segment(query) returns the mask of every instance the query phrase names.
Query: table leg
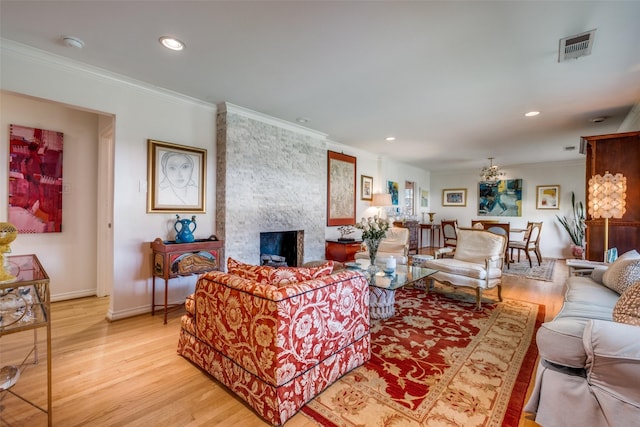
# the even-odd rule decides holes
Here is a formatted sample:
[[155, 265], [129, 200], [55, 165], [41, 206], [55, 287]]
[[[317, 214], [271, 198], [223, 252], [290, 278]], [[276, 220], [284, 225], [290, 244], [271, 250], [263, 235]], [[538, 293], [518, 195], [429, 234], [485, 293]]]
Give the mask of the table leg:
[[155, 278], [156, 280], [155, 274], [152, 279], [152, 315], [155, 315]]
[[167, 320], [168, 302], [168, 281], [169, 280], [165, 279], [165, 285], [164, 304], [164, 324], [167, 324]]

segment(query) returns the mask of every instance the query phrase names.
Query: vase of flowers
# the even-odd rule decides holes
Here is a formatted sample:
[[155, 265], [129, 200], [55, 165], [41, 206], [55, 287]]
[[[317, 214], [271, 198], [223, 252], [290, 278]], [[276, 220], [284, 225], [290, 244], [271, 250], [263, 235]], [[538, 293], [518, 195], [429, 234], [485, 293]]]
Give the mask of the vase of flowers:
[[568, 233], [571, 240], [571, 250], [573, 258], [584, 259], [585, 255], [585, 246], [584, 242], [586, 226], [586, 218], [583, 203], [581, 202], [576, 203], [575, 197], [575, 193], [572, 192], [572, 208], [573, 218], [569, 219], [556, 215], [561, 224]]
[[356, 224], [356, 228], [362, 230], [362, 238], [366, 245], [370, 260], [370, 265], [372, 269], [375, 269], [375, 261], [377, 254], [378, 248], [382, 239], [385, 237], [386, 233], [390, 226], [389, 222], [385, 219], [380, 218], [378, 215], [374, 217], [364, 218], [360, 222]]

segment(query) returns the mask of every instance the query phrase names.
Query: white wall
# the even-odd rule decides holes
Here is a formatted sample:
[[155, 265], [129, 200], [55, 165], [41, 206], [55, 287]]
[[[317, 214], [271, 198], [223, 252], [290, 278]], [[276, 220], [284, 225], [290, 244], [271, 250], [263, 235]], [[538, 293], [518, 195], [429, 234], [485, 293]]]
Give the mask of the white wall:
[[[5, 96], [18, 97], [21, 103], [29, 97], [35, 97], [31, 106], [14, 109], [14, 103], [2, 104], [3, 124], [10, 122], [58, 130], [70, 136], [79, 134], [84, 142], [87, 131], [76, 131], [74, 127], [90, 123], [90, 141], [85, 148], [92, 154], [80, 154], [91, 159], [91, 163], [76, 164], [73, 155], [66, 156], [72, 140], [65, 140], [64, 180], [71, 184], [72, 192], [64, 197], [63, 233], [33, 236], [20, 236], [14, 248], [14, 253], [37, 253], [52, 276], [52, 298], [59, 299], [95, 292], [96, 258], [96, 232], [71, 233], [70, 224], [86, 229], [106, 230], [107, 224], [96, 224], [96, 205], [103, 206], [96, 198], [98, 135], [103, 117], [114, 118], [115, 136], [113, 226], [113, 281], [108, 318], [116, 319], [150, 311], [151, 287], [151, 255], [149, 243], [157, 237], [173, 239], [174, 214], [146, 214], [146, 192], [142, 190], [147, 180], [147, 138], [207, 149], [207, 213], [197, 215], [196, 237], [207, 237], [215, 232], [215, 126], [216, 106], [175, 94], [162, 91], [131, 79], [71, 61], [6, 40], [0, 40], [0, 87]], [[360, 200], [360, 174], [373, 176], [375, 191], [383, 190], [387, 180], [415, 180], [420, 187], [427, 187], [429, 173], [350, 149], [348, 153], [357, 157], [357, 219], [369, 209], [369, 202]], [[172, 279], [169, 301], [181, 301], [193, 288], [195, 277]], [[348, 152], [344, 145], [331, 142], [327, 148]], [[338, 236], [337, 227], [326, 227], [326, 237]], [[0, 198], [5, 205], [7, 200], [5, 181]], [[6, 131], [3, 135], [4, 156], [8, 152]], [[158, 281], [158, 299], [162, 298], [162, 282]], [[59, 119], [62, 111], [69, 119]]]
[[[506, 174], [504, 179], [523, 179], [522, 204], [522, 217], [478, 216], [478, 196], [479, 170], [459, 171], [450, 173], [444, 172], [431, 172], [431, 201], [432, 211], [436, 213], [436, 222], [443, 219], [457, 219], [460, 227], [471, 226], [471, 219], [499, 219], [510, 223], [511, 228], [525, 228], [527, 221], [543, 221], [541, 240], [541, 250], [543, 257], [562, 258], [572, 257], [569, 250], [570, 240], [565, 230], [561, 227], [555, 215], [571, 217], [571, 192], [576, 193], [576, 200], [585, 202], [585, 161], [574, 161], [543, 164], [520, 165], [501, 168]], [[536, 187], [540, 185], [560, 185], [561, 195], [559, 210], [536, 210]], [[442, 207], [442, 189], [467, 188], [467, 207]]]
[[[36, 253], [51, 279], [51, 292], [55, 299], [67, 299], [96, 294], [96, 205], [98, 120], [99, 115], [70, 108], [57, 103], [44, 101], [0, 91], [0, 129], [0, 164], [8, 165], [9, 124], [13, 124], [63, 132], [63, 181], [67, 190], [63, 193], [63, 220], [61, 233], [21, 234], [11, 246], [13, 254]], [[8, 209], [8, 173], [0, 173], [0, 217], [6, 222]]]
[[[62, 103], [80, 109], [115, 116], [115, 158], [113, 238], [114, 273], [111, 303], [108, 317], [115, 319], [150, 311], [151, 269], [149, 242], [157, 237], [172, 238], [171, 229], [175, 216], [168, 214], [146, 214], [146, 193], [140, 190], [140, 183], [145, 184], [147, 179], [147, 138], [207, 149], [208, 184], [206, 197], [207, 214], [197, 215], [198, 225], [196, 237], [207, 237], [215, 232], [215, 106], [170, 93], [166, 93], [128, 79], [80, 64], [75, 63], [3, 39], [0, 51], [0, 89]], [[46, 257], [50, 250], [51, 240], [66, 239], [62, 236], [53, 235], [46, 238], [40, 236], [23, 243], [20, 249]], [[76, 265], [83, 263], [94, 263], [95, 249], [88, 253], [73, 253], [69, 250], [52, 262]], [[181, 300], [193, 287], [194, 277], [172, 281], [170, 300]], [[19, 123], [27, 125], [33, 122], [26, 113], [14, 119]], [[67, 133], [69, 129], [63, 128], [57, 123], [46, 123], [47, 127]], [[65, 278], [57, 276], [51, 288], [57, 290]], [[72, 275], [74, 270], [65, 266], [65, 274]], [[95, 227], [106, 227], [105, 223]]]

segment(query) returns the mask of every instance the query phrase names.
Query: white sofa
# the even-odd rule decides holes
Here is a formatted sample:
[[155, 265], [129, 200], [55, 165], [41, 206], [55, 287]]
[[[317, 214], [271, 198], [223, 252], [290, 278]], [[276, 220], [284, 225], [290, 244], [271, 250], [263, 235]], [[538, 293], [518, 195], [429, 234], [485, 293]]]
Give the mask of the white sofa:
[[563, 307], [553, 320], [542, 325], [537, 333], [537, 344], [540, 357], [534, 390], [524, 410], [535, 415], [535, 421], [544, 427], [599, 426], [630, 426], [640, 424], [640, 255], [635, 251], [624, 255], [609, 267], [609, 271], [596, 270], [589, 276], [572, 276], [566, 280]]

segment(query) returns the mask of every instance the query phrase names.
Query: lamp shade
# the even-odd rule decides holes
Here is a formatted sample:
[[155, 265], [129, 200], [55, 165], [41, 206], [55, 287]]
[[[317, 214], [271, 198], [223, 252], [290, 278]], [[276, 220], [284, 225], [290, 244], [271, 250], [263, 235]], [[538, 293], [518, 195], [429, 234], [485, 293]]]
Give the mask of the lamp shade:
[[620, 173], [613, 175], [607, 171], [604, 176], [598, 175], [593, 176], [589, 181], [589, 189], [588, 212], [594, 219], [603, 218], [622, 218], [626, 210], [626, 178]]
[[379, 207], [392, 206], [392, 203], [391, 194], [385, 193], [376, 193], [378, 194], [373, 194], [373, 199], [371, 205], [374, 206]]

